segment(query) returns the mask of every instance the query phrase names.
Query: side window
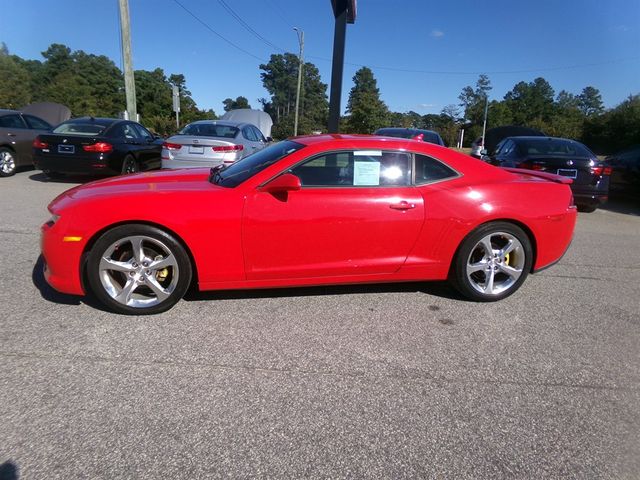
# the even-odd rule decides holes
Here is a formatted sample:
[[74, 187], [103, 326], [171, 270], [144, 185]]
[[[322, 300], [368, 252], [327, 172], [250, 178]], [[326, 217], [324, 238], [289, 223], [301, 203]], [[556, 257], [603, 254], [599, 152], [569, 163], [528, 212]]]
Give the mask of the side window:
[[266, 143], [266, 140], [263, 135], [261, 131], [255, 127], [251, 127], [257, 140], [255, 141]]
[[145, 139], [153, 139], [153, 135], [147, 130], [145, 128], [138, 124], [130, 124], [136, 131], [139, 137]]
[[444, 179], [451, 178], [458, 176], [457, 172], [441, 162], [433, 158], [419, 154], [415, 154], [415, 183], [418, 185], [439, 181]]
[[243, 137], [248, 140], [250, 141], [257, 142], [258, 140], [255, 136], [254, 132], [253, 131], [250, 126], [245, 126], [242, 130]]
[[293, 168], [290, 172], [299, 177], [303, 186], [400, 186], [409, 184], [410, 172], [410, 155], [404, 152], [390, 152], [377, 150], [363, 151], [335, 152], [317, 156]]
[[47, 130], [51, 130], [51, 125], [45, 121], [37, 117], [30, 115], [23, 115], [23, 117], [30, 128], [32, 129]]
[[27, 128], [19, 115], [7, 115], [0, 117], [0, 127], [7, 128], [14, 128], [23, 129]]
[[124, 137], [128, 140], [133, 140], [141, 138], [137, 131], [134, 124], [128, 123], [123, 125], [123, 129]]

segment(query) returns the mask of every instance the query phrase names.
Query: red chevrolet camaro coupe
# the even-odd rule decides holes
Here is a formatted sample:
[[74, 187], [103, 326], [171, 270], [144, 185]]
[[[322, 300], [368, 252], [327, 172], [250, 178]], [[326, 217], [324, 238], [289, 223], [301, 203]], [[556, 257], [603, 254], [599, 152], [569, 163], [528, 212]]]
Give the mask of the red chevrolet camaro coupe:
[[140, 173], [96, 182], [68, 190], [48, 205], [53, 217], [42, 226], [42, 247], [47, 283], [60, 292], [82, 295], [90, 291], [107, 307], [122, 314], [145, 314], [163, 312], [173, 306], [193, 283], [201, 290], [233, 289], [433, 280], [450, 280], [463, 296], [476, 301], [500, 300], [518, 289], [528, 274], [557, 263], [570, 244], [577, 216], [568, 179], [543, 172], [501, 169], [440, 146], [406, 139], [348, 135], [322, 135], [294, 138], [273, 145], [230, 166]]

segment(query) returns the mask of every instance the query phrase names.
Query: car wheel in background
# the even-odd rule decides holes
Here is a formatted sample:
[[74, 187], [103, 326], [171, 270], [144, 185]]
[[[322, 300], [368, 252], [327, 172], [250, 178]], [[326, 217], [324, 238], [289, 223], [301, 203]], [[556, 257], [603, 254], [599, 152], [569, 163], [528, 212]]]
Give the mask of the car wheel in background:
[[590, 213], [594, 212], [597, 208], [597, 205], [577, 205], [577, 207], [578, 211], [586, 213]]
[[516, 225], [505, 222], [494, 222], [480, 226], [474, 231], [462, 242], [454, 259], [451, 275], [452, 284], [466, 297], [476, 301], [495, 301], [505, 298], [513, 293], [521, 286], [532, 267], [533, 255], [531, 243], [526, 233]]
[[113, 311], [124, 314], [135, 315], [155, 314], [168, 310], [184, 296], [191, 282], [192, 269], [188, 255], [180, 243], [171, 235], [160, 229], [146, 225], [134, 224], [119, 226], [105, 232], [95, 243], [88, 256], [86, 275], [91, 290], [100, 302]]
[[4, 147], [0, 147], [0, 177], [8, 177], [14, 175], [16, 171], [16, 154], [11, 149]]
[[139, 171], [139, 166], [134, 157], [130, 155], [128, 155], [124, 158], [122, 168], [121, 174], [126, 174], [135, 173]]

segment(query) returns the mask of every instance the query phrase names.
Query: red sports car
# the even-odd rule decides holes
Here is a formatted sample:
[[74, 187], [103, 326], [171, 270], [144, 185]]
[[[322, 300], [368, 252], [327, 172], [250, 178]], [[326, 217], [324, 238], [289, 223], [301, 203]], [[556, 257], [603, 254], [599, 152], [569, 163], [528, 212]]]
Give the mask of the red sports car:
[[136, 174], [92, 183], [65, 191], [48, 206], [53, 217], [42, 226], [42, 250], [45, 263], [45, 277], [52, 287], [64, 293], [81, 295], [91, 291], [106, 307], [123, 314], [161, 313], [174, 305], [193, 283], [201, 290], [261, 288], [449, 279], [464, 296], [477, 301], [501, 300], [518, 289], [528, 274], [557, 263], [570, 244], [576, 220], [569, 179], [541, 172], [501, 169], [440, 146], [412, 140], [371, 136], [326, 135], [295, 138], [279, 142], [234, 164], [212, 169], [188, 169]]

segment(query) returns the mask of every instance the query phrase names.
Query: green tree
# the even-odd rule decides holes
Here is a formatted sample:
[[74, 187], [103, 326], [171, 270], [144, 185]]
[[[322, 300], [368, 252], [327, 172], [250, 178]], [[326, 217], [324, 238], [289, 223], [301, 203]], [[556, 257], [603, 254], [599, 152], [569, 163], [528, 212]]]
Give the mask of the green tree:
[[32, 93], [30, 87], [30, 76], [28, 71], [10, 55], [7, 47], [3, 42], [0, 46], [0, 76], [3, 80], [0, 89], [0, 108], [14, 109], [18, 109], [30, 103], [32, 97]]
[[602, 114], [604, 111], [604, 107], [599, 90], [591, 86], [586, 86], [577, 98], [579, 107], [583, 114], [589, 117]]
[[230, 98], [227, 98], [222, 102], [224, 106], [224, 111], [227, 112], [238, 109], [250, 109], [251, 107], [249, 103], [247, 98], [243, 96], [239, 96], [234, 100]]
[[514, 86], [515, 87], [504, 96], [505, 100], [512, 114], [513, 123], [517, 125], [544, 128], [544, 125], [549, 122], [554, 110], [554, 91], [550, 84], [542, 77], [538, 77], [532, 83], [520, 82]]
[[[274, 121], [274, 138], [285, 138], [293, 133], [293, 119], [297, 89], [297, 77], [299, 65], [298, 57], [290, 53], [271, 55], [269, 63], [260, 65], [262, 83], [272, 98], [259, 100], [263, 107], [264, 111], [270, 114]], [[299, 110], [299, 119], [298, 134], [306, 134], [316, 130], [325, 130], [328, 115], [327, 85], [322, 82], [317, 67], [311, 63], [304, 63]]]
[[347, 125], [348, 130], [353, 133], [371, 133], [377, 129], [387, 125], [389, 120], [389, 111], [385, 103], [381, 100], [377, 82], [371, 70], [367, 67], [363, 67], [355, 73], [353, 79], [354, 85], [350, 92], [346, 110], [350, 114]]
[[601, 115], [589, 117], [585, 123], [583, 142], [600, 154], [610, 154], [636, 144], [640, 144], [640, 94], [629, 97], [614, 108]]

